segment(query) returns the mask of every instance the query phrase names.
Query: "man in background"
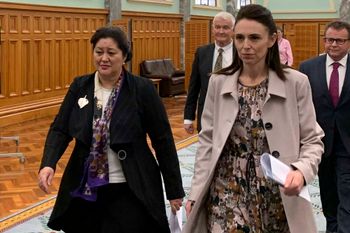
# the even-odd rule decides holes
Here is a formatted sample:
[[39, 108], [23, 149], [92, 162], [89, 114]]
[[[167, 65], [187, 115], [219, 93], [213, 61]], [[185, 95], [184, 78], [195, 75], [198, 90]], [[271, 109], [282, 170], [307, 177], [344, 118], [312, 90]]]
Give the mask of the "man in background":
[[350, 48], [350, 24], [342, 21], [334, 21], [327, 25], [325, 29], [325, 54], [308, 60], [301, 63], [300, 67], [300, 71], [308, 75], [312, 90], [313, 98], [318, 122], [325, 132], [325, 136], [323, 140], [325, 146], [325, 150], [319, 168], [319, 178], [321, 201], [324, 215], [327, 222], [327, 232], [350, 233], [350, 125], [350, 58], [348, 52]]
[[203, 108], [208, 86], [208, 84], [211, 73], [228, 66], [232, 63], [232, 57], [234, 49], [233, 41], [232, 39], [235, 20], [232, 14], [225, 12], [220, 12], [214, 17], [213, 22], [212, 29], [215, 40], [215, 42], [204, 46], [199, 47], [196, 51], [194, 61], [193, 61], [189, 87], [184, 112], [184, 127], [187, 132], [192, 134], [194, 131], [193, 121], [195, 120], [196, 110], [198, 105], [197, 118], [197, 131], [201, 131], [201, 117]]

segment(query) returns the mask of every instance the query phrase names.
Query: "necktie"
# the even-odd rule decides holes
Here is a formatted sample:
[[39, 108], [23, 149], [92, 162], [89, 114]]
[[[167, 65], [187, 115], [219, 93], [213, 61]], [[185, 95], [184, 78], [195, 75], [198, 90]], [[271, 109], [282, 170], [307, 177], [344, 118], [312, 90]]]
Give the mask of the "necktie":
[[337, 62], [334, 62], [333, 65], [333, 70], [331, 74], [329, 86], [329, 91], [334, 107], [338, 105], [337, 104], [339, 100], [339, 76], [338, 67], [341, 65]]
[[214, 68], [214, 72], [215, 72], [221, 69], [222, 68], [222, 64], [223, 54], [222, 56], [223, 49], [221, 48], [218, 49], [219, 54], [218, 54], [216, 62]]

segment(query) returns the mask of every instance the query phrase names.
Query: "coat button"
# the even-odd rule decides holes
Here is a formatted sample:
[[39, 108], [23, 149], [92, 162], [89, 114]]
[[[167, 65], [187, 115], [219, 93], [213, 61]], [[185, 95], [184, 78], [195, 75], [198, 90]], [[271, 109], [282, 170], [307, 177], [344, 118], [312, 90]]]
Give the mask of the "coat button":
[[120, 150], [117, 152], [117, 156], [119, 160], [125, 160], [127, 156], [127, 154], [125, 150]]
[[265, 129], [267, 130], [271, 130], [272, 128], [272, 124], [270, 122], [266, 122], [268, 123], [265, 123]]
[[279, 158], [280, 154], [278, 151], [273, 151], [272, 154], [273, 157], [278, 158]]

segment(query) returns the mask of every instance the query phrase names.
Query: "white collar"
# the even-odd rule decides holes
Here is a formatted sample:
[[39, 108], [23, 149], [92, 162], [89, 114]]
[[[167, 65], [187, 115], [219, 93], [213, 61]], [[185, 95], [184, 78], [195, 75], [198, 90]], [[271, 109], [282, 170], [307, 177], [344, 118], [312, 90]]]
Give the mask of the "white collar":
[[[348, 58], [348, 54], [347, 54], [340, 60], [336, 62], [340, 63], [341, 66], [346, 67], [346, 63]], [[326, 61], [326, 63], [327, 67], [332, 66], [335, 61], [327, 54]]]

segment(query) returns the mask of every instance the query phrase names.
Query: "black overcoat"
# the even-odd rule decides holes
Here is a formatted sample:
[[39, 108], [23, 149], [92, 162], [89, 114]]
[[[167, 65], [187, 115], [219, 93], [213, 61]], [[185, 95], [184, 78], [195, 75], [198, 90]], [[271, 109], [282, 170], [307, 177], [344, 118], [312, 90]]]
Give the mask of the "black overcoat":
[[[164, 106], [151, 81], [141, 77], [137, 77], [124, 70], [124, 81], [115, 107], [113, 111], [110, 126], [110, 147], [117, 153], [123, 149], [126, 153], [126, 159], [121, 161], [122, 168], [128, 184], [137, 197], [143, 202], [152, 216], [165, 232], [169, 232], [162, 187], [161, 174], [163, 178], [167, 199], [170, 200], [184, 197], [178, 158], [170, 126]], [[51, 126], [45, 144], [44, 153], [40, 169], [46, 166], [54, 168], [70, 142], [75, 138], [75, 145], [63, 175], [56, 202], [48, 224], [51, 229], [60, 230], [64, 220], [63, 216], [72, 199], [71, 192], [79, 186], [83, 173], [84, 163], [88, 156], [92, 138], [93, 105], [94, 91], [94, 74], [88, 74], [74, 79], [65, 97], [58, 114]], [[81, 109], [77, 103], [80, 98], [85, 98], [90, 102]], [[146, 139], [147, 133], [150, 137], [155, 153], [155, 157], [151, 152]]]

